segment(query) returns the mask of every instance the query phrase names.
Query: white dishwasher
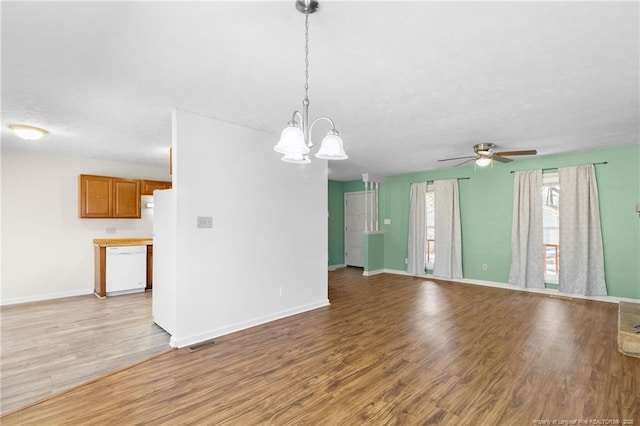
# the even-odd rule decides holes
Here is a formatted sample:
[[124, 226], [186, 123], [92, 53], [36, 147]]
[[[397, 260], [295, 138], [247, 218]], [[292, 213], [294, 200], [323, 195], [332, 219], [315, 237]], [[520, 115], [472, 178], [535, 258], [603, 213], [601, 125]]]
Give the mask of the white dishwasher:
[[146, 286], [146, 273], [147, 251], [146, 245], [138, 245], [134, 246], [118, 246], [106, 248], [106, 290], [107, 296], [143, 292]]

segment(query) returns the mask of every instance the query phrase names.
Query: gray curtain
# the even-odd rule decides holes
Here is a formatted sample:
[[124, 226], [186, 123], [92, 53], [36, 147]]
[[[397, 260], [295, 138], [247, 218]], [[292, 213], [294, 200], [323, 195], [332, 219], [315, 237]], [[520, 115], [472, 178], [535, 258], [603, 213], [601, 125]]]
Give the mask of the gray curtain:
[[408, 257], [407, 272], [416, 275], [424, 275], [426, 271], [426, 253], [425, 249], [426, 241], [426, 202], [427, 182], [411, 183], [410, 194], [410, 203], [408, 245]]
[[559, 244], [560, 248], [559, 271], [559, 288], [560, 292], [593, 296], [607, 295], [604, 271], [604, 260], [597, 185], [594, 166], [590, 164], [575, 167], [559, 168], [560, 195], [559, 218]]
[[461, 230], [460, 221], [458, 183], [457, 179], [450, 180], [440, 180], [434, 182], [435, 237], [435, 259], [434, 263], [433, 276], [450, 279], [463, 277], [462, 268]]
[[511, 246], [511, 262], [509, 274], [509, 283], [523, 287], [544, 288], [544, 260], [542, 194], [542, 170], [532, 170], [530, 171], [519, 171], [515, 173], [513, 196], [513, 208]]

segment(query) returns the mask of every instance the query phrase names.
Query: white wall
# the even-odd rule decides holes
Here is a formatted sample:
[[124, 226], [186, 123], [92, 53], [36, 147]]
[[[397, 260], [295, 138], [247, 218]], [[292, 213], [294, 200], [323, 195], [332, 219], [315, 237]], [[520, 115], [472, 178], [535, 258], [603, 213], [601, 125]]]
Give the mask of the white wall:
[[[90, 174], [164, 180], [171, 180], [167, 168], [156, 167], [76, 157], [54, 155], [30, 151], [2, 149], [2, 219], [2, 266], [0, 304], [6, 304], [92, 293], [94, 286], [94, 252], [92, 242], [93, 238], [136, 237], [151, 237], [153, 227], [152, 210], [143, 208], [142, 219], [78, 219], [78, 174]], [[106, 227], [116, 227], [116, 234], [107, 234]]]
[[[177, 330], [172, 343], [181, 347], [278, 318], [328, 305], [327, 253], [327, 161], [315, 159], [312, 164], [303, 166], [284, 163], [272, 148], [278, 136], [191, 113], [177, 111], [174, 117], [174, 185], [177, 207]], [[213, 216], [213, 229], [196, 229], [196, 216]]]

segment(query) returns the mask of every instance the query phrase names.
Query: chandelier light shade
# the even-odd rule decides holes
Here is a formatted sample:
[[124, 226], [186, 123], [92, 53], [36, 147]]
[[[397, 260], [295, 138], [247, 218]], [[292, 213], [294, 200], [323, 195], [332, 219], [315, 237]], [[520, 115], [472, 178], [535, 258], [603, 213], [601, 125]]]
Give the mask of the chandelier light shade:
[[336, 132], [335, 134], [330, 131], [325, 137], [322, 142], [321, 146], [319, 150], [315, 155], [316, 158], [324, 159], [329, 160], [341, 160], [349, 158], [344, 151], [342, 138]]
[[15, 134], [22, 139], [27, 140], [37, 140], [41, 138], [49, 132], [47, 130], [32, 126], [26, 125], [21, 125], [13, 124], [8, 126], [13, 132]]
[[305, 95], [303, 101], [302, 113], [296, 110], [286, 127], [281, 134], [280, 139], [273, 149], [277, 152], [283, 154], [282, 161], [297, 164], [306, 164], [310, 163], [309, 153], [313, 145], [311, 141], [311, 133], [314, 125], [321, 120], [330, 122], [331, 128], [323, 140], [320, 148], [315, 155], [315, 158], [331, 160], [343, 160], [348, 158], [343, 146], [343, 142], [332, 119], [324, 116], [316, 118], [309, 124], [308, 110], [309, 106], [308, 90], [309, 72], [309, 15], [318, 10], [318, 2], [314, 0], [296, 0], [296, 9], [305, 15]]
[[310, 149], [305, 142], [303, 133], [295, 122], [290, 122], [288, 126], [282, 131], [280, 139], [274, 149], [275, 151], [284, 154], [299, 155], [305, 155], [309, 153]]

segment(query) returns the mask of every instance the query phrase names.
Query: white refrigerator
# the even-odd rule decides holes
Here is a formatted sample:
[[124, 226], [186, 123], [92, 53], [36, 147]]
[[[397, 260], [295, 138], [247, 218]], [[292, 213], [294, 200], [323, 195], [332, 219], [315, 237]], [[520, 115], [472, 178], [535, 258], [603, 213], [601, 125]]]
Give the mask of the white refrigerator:
[[154, 191], [153, 252], [153, 281], [152, 310], [154, 322], [166, 331], [172, 336], [170, 343], [171, 344], [176, 333], [177, 309], [177, 208], [176, 197], [174, 189]]

